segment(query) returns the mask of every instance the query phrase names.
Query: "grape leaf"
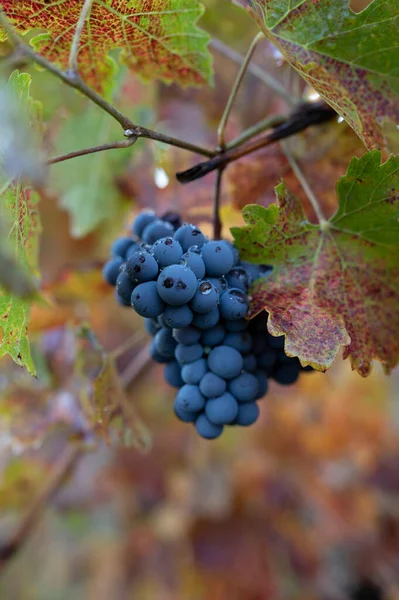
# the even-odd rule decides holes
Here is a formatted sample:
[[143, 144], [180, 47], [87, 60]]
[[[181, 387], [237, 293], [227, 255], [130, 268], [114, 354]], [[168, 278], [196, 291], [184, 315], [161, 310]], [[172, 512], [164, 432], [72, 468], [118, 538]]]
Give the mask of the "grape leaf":
[[326, 370], [332, 363], [341, 345], [345, 346], [344, 358], [350, 356], [352, 367], [365, 377], [370, 373], [372, 359], [379, 359], [388, 373], [395, 365], [399, 356], [399, 157], [393, 156], [381, 165], [381, 151], [374, 150], [360, 158], [353, 158], [344, 177], [339, 180], [337, 187], [339, 206], [335, 216], [320, 225], [312, 225], [307, 220], [300, 201], [287, 190], [282, 182], [276, 189], [279, 206], [273, 205], [267, 208], [249, 204], [242, 212], [247, 226], [231, 230], [243, 258], [255, 262], [271, 264], [275, 267], [271, 275], [254, 286], [251, 309], [253, 316], [265, 308], [269, 312], [268, 329], [274, 335], [286, 335], [285, 350], [289, 356], [298, 356], [303, 364], [309, 364], [320, 370]]
[[[207, 48], [209, 36], [195, 24], [203, 12], [203, 7], [195, 0], [94, 0], [88, 19], [82, 33], [78, 61], [80, 74], [87, 83], [98, 90], [103, 91], [112, 74], [112, 61], [109, 56], [110, 51], [116, 49], [121, 50], [121, 61], [145, 79], [158, 78], [168, 83], [176, 82], [185, 85], [201, 85], [212, 80], [211, 56]], [[20, 33], [25, 33], [33, 29], [45, 30], [30, 41], [35, 50], [63, 69], [67, 68], [70, 48], [83, 3], [72, 0], [4, 0], [1, 4], [4, 12]], [[0, 30], [0, 40], [6, 37]]]
[[395, 42], [399, 26], [399, 3], [395, 0], [375, 0], [362, 12], [355, 14], [349, 9], [349, 0], [232, 0], [248, 10], [258, 23], [265, 34], [308, 82], [338, 113], [342, 115], [361, 138], [368, 148], [375, 148], [386, 143], [382, 125], [387, 122], [399, 123], [399, 47]]

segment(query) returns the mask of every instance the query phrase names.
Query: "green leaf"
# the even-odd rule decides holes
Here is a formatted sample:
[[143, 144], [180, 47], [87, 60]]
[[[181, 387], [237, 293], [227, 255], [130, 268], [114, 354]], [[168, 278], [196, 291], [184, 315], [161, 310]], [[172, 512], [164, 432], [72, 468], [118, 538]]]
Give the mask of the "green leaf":
[[318, 226], [309, 224], [299, 200], [288, 192], [283, 183], [276, 188], [279, 207], [273, 205], [268, 208], [252, 205], [247, 206], [243, 213], [247, 226], [231, 230], [243, 258], [254, 262], [271, 264], [275, 267], [271, 275], [261, 280], [254, 285], [251, 309], [253, 316], [265, 308], [269, 312], [268, 329], [274, 335], [286, 335], [285, 350], [289, 356], [298, 356], [303, 364], [309, 364], [320, 370], [325, 370], [331, 365], [341, 346], [345, 346], [344, 358], [350, 356], [352, 367], [365, 377], [369, 374], [373, 358], [380, 360], [388, 372], [398, 363], [399, 353], [399, 156], [392, 156], [382, 165], [380, 152], [375, 150], [358, 159], [352, 159], [346, 174], [338, 183], [339, 209], [330, 220]]
[[395, 0], [375, 0], [362, 12], [355, 14], [349, 9], [349, 0], [232, 0], [248, 10], [257, 21], [264, 33], [281, 51], [287, 59], [307, 81], [338, 113], [342, 115], [369, 148], [379, 147], [387, 143], [383, 129], [383, 122], [390, 121], [396, 125], [399, 121], [399, 47], [396, 42], [399, 26], [399, 3]]
[[[169, 83], [175, 82], [184, 85], [200, 85], [211, 82], [212, 77], [211, 56], [207, 48], [209, 36], [195, 24], [203, 13], [202, 5], [195, 0], [126, 0], [122, 3], [108, 0], [94, 0], [91, 10], [82, 32], [78, 61], [80, 75], [90, 85], [102, 92], [110, 80], [113, 70], [109, 53], [113, 49], [119, 50], [121, 61], [146, 80], [157, 78]], [[25, 33], [35, 28], [43, 31], [30, 41], [36, 50], [62, 69], [67, 69], [70, 48], [83, 3], [66, 0], [5, 0], [2, 4], [2, 9], [19, 32]], [[0, 31], [0, 41], [7, 37]]]

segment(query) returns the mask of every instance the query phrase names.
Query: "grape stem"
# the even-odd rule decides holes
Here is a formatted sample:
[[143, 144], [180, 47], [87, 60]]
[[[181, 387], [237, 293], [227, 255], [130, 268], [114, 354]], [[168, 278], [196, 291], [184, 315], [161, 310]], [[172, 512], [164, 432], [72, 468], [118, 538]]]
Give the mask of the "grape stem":
[[104, 151], [106, 150], [115, 149], [125, 148], [131, 146], [136, 143], [137, 139], [138, 138], [133, 137], [120, 141], [113, 142], [80, 150], [57, 156], [57, 157], [50, 158], [46, 163], [50, 165], [55, 164], [78, 157]]
[[69, 73], [78, 74], [78, 56], [81, 38], [85, 22], [88, 16], [92, 6], [93, 0], [85, 0], [80, 14], [74, 35], [70, 50], [69, 59], [68, 65]]
[[220, 217], [220, 203], [222, 184], [222, 178], [224, 167], [217, 170], [215, 186], [213, 205], [213, 214], [212, 218], [213, 228], [213, 236], [216, 240], [221, 238], [222, 230], [222, 221]]

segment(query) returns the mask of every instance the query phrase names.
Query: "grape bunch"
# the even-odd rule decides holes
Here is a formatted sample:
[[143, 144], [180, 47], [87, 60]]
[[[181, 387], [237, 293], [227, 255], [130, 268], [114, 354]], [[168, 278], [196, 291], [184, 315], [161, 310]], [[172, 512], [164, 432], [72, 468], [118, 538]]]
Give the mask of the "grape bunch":
[[197, 226], [182, 222], [177, 214], [169, 213], [160, 218], [152, 211], [144, 211], [137, 216], [132, 225], [132, 236], [117, 238], [111, 249], [111, 259], [104, 265], [103, 278], [116, 288], [116, 301], [125, 306], [130, 306], [145, 319], [145, 327], [153, 338], [149, 353], [154, 361], [165, 364], [164, 375], [167, 382], [178, 390], [174, 403], [175, 414], [181, 421], [194, 423], [196, 430], [204, 439], [218, 438], [226, 425], [250, 426], [259, 416], [258, 401], [267, 393], [269, 377], [284, 385], [295, 382], [303, 368], [296, 358], [287, 357], [284, 352], [284, 337], [272, 337], [266, 330], [267, 314], [262, 313], [250, 321], [245, 318], [249, 306], [248, 289], [256, 279], [267, 275], [271, 268], [264, 265], [254, 265], [240, 260], [237, 249], [227, 240], [208, 240]]

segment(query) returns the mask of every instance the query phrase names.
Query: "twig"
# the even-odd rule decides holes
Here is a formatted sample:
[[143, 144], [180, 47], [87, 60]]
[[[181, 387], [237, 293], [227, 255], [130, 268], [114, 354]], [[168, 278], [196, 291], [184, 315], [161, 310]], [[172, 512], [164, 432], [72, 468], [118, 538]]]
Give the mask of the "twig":
[[59, 489], [68, 473], [74, 468], [83, 451], [81, 447], [75, 444], [66, 447], [54, 468], [53, 472], [29, 508], [11, 539], [4, 544], [0, 546], [0, 574], [4, 569], [8, 562], [16, 553], [25, 542], [31, 533], [45, 509], [47, 504]]
[[3, 11], [0, 9], [0, 24], [5, 30], [9, 37], [9, 39], [37, 64], [54, 75], [68, 85], [78, 91], [100, 107], [117, 121], [118, 121], [124, 130], [126, 137], [140, 137], [150, 139], [187, 150], [210, 158], [216, 154], [216, 152], [191, 143], [174, 138], [138, 125], [132, 122], [128, 117], [124, 115], [88, 86], [80, 78], [76, 73], [66, 73], [49, 61], [35, 52], [14, 30], [8, 21]]
[[246, 130], [230, 142], [226, 144], [225, 148], [228, 150], [235, 148], [242, 145], [242, 144], [269, 129], [272, 129], [284, 123], [289, 119], [289, 115], [280, 114], [282, 115], [272, 115], [267, 117]]
[[121, 374], [120, 378], [123, 389], [127, 389], [131, 383], [144, 369], [148, 365], [150, 361], [150, 355], [149, 351], [150, 345], [148, 344], [136, 355], [132, 361]]
[[301, 186], [308, 198], [314, 210], [319, 222], [322, 227], [327, 221], [318, 201], [315, 195], [311, 189], [306, 179], [294, 157], [289, 148], [287, 142], [282, 141], [281, 146], [286, 157], [293, 171]]
[[213, 226], [213, 236], [215, 240], [220, 239], [222, 231], [222, 224], [220, 216], [220, 202], [222, 182], [222, 178], [224, 167], [218, 169], [216, 177], [214, 196], [213, 207], [213, 214], [212, 218]]
[[225, 129], [232, 107], [237, 95], [239, 88], [246, 73], [250, 62], [256, 47], [260, 40], [264, 38], [264, 34], [261, 32], [256, 35], [251, 44], [242, 63], [232, 88], [217, 130], [218, 138], [218, 144], [220, 149], [224, 149], [225, 145]]
[[87, 155], [112, 149], [125, 148], [133, 145], [138, 139], [134, 137], [121, 141], [113, 142], [97, 146], [76, 151], [65, 154], [55, 157], [49, 159], [47, 164], [51, 165], [75, 158], [81, 156]]
[[301, 106], [288, 118], [286, 122], [276, 127], [268, 134], [253, 140], [236, 148], [233, 148], [221, 153], [207, 161], [200, 163], [185, 171], [175, 174], [180, 183], [188, 183], [204, 176], [212, 171], [228, 164], [259, 149], [267, 146], [277, 141], [291, 136], [307, 128], [312, 125], [323, 123], [335, 118], [336, 114], [334, 110], [323, 102], [316, 103], [305, 103]]
[[81, 38], [85, 22], [91, 9], [92, 4], [94, 0], [84, 0], [84, 2], [78, 21], [73, 39], [70, 50], [69, 60], [68, 65], [69, 73], [77, 75], [78, 73], [78, 64], [77, 62], [80, 43]]
[[[264, 83], [284, 100], [289, 106], [293, 107], [302, 100], [297, 97], [293, 97], [282, 85], [278, 80], [273, 77], [256, 64], [252, 64], [248, 66], [248, 71]], [[241, 65], [244, 61], [244, 57], [239, 53], [229, 47], [220, 40], [215, 38], [213, 38], [209, 44], [218, 52], [234, 62]]]
[[109, 353], [110, 359], [115, 360], [128, 351], [136, 346], [137, 343], [143, 340], [146, 336], [145, 331], [141, 330], [137, 330], [134, 334], [130, 336], [125, 340], [117, 347]]

